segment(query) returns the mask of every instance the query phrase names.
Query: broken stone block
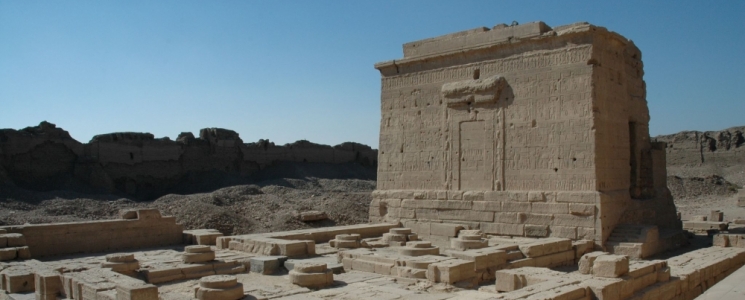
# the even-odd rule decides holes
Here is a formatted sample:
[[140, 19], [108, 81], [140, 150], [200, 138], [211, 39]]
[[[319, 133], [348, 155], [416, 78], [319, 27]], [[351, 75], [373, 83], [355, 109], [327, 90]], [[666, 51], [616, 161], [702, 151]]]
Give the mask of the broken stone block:
[[217, 245], [217, 238], [224, 236], [221, 232], [215, 229], [198, 229], [194, 230], [187, 230], [183, 231], [184, 239], [185, 243], [189, 244], [202, 245]]
[[138, 261], [134, 258], [134, 254], [128, 253], [117, 253], [115, 254], [110, 254], [106, 255], [106, 262], [101, 263], [101, 268], [110, 268], [112, 271], [129, 275], [133, 274], [134, 271], [138, 270], [140, 266]]
[[201, 278], [199, 285], [195, 291], [195, 298], [202, 300], [236, 300], [244, 297], [243, 285], [237, 282], [237, 278], [235, 276], [227, 275], [214, 275]]
[[608, 255], [610, 253], [605, 252], [597, 251], [593, 252], [587, 253], [580, 258], [579, 263], [578, 262], [579, 267], [578, 271], [583, 274], [592, 274], [593, 264], [597, 257], [604, 255]]
[[495, 272], [496, 281], [495, 282], [495, 290], [498, 292], [508, 292], [520, 289], [527, 286], [526, 278], [521, 274], [514, 270], [499, 270]]
[[472, 249], [477, 249], [484, 248], [488, 246], [488, 240], [481, 238], [484, 236], [480, 230], [461, 230], [459, 233], [457, 238], [451, 240], [450, 246], [454, 249], [461, 251]]
[[426, 277], [429, 281], [439, 283], [437, 282], [452, 284], [460, 281], [474, 278], [476, 275], [474, 266], [474, 262], [457, 259], [453, 259], [430, 264], [426, 273]]
[[594, 276], [610, 278], [614, 278], [619, 277], [625, 274], [629, 271], [629, 262], [628, 257], [621, 255], [612, 255], [602, 255], [596, 258], [593, 263], [592, 272]]
[[215, 253], [210, 246], [202, 245], [196, 245], [192, 246], [185, 246], [185, 253], [182, 254], [182, 261], [185, 263], [200, 263], [212, 261], [215, 259]]
[[519, 247], [520, 251], [527, 257], [537, 257], [570, 250], [572, 249], [572, 241], [568, 239], [562, 238], [543, 238], [530, 243], [524, 244], [520, 244]]
[[25, 246], [21, 247], [16, 247], [17, 253], [17, 259], [30, 259], [32, 258], [30, 250], [28, 246]]
[[289, 278], [292, 283], [303, 287], [312, 288], [321, 288], [333, 284], [333, 271], [329, 270], [326, 264], [322, 263], [296, 263], [293, 269], [289, 273]]
[[64, 290], [62, 284], [62, 280], [60, 274], [56, 272], [52, 271], [39, 271], [34, 274], [35, 278], [35, 291], [37, 298], [44, 299], [56, 299]]
[[0, 235], [0, 237], [5, 238], [7, 246], [8, 247], [19, 247], [26, 246], [26, 242], [25, 238], [22, 234], [16, 233], [10, 233], [6, 234]]
[[722, 212], [718, 210], [712, 210], [708, 219], [708, 221], [715, 222], [721, 222], [724, 220], [723, 216], [723, 212]]
[[387, 244], [391, 246], [405, 246], [407, 241], [414, 241], [418, 240], [418, 236], [412, 232], [411, 228], [391, 228], [388, 233], [385, 233], [382, 235], [381, 242]]
[[572, 247], [575, 251], [575, 258], [577, 261], [585, 254], [593, 250], [594, 246], [595, 246], [594, 241], [590, 240], [575, 240], [577, 241], [572, 241]]
[[351, 249], [358, 248], [361, 246], [360, 242], [361, 238], [360, 234], [340, 234], [335, 236], [335, 239], [329, 241], [329, 246], [339, 249]]
[[0, 261], [5, 261], [12, 260], [17, 258], [17, 252], [16, 248], [1, 248], [0, 251]]
[[328, 217], [326, 213], [322, 211], [308, 211], [300, 213], [300, 220], [304, 222], [315, 221], [319, 221], [328, 219]]
[[713, 246], [724, 247], [730, 247], [729, 235], [725, 234], [715, 234], [713, 237]]
[[185, 276], [181, 268], [175, 267], [166, 268], [145, 270], [143, 272], [148, 283], [155, 284], [173, 281], [185, 279]]
[[158, 290], [157, 286], [150, 284], [134, 284], [130, 283], [128, 284], [120, 284], [116, 286], [116, 300], [158, 300]]
[[35, 288], [35, 275], [29, 271], [12, 271], [4, 274], [1, 278], [4, 278], [4, 282], [3, 286], [6, 291], [10, 293], [20, 293], [33, 292]]
[[278, 270], [281, 265], [281, 261], [287, 258], [283, 256], [264, 256], [262, 257], [252, 257], [250, 260], [250, 272], [257, 273], [265, 275], [273, 274]]

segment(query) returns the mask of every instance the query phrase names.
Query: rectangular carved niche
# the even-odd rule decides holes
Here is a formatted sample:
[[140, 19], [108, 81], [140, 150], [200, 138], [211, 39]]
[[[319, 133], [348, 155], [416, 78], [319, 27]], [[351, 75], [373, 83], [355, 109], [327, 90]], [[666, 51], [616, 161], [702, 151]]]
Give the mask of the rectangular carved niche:
[[449, 143], [452, 147], [450, 152], [451, 162], [451, 180], [450, 189], [457, 190], [502, 190], [503, 158], [502, 132], [499, 120], [499, 114], [501, 110], [493, 105], [473, 107], [462, 107], [449, 109], [448, 115], [451, 134], [451, 139]]

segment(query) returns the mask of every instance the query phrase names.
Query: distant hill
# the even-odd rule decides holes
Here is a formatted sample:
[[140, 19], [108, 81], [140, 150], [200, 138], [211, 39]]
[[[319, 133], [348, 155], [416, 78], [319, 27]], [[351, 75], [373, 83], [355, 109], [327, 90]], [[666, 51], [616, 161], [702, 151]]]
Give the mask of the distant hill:
[[218, 128], [201, 129], [197, 138], [190, 132], [181, 133], [175, 141], [165, 138], [155, 138], [151, 133], [125, 132], [111, 133], [94, 136], [89, 143], [81, 143], [71, 137], [68, 132], [45, 120], [38, 125], [19, 130], [11, 129], [0, 129], [0, 184], [9, 184], [35, 191], [67, 190], [92, 193], [118, 194], [142, 200], [154, 199], [169, 193], [194, 193], [210, 191], [223, 187], [281, 178], [302, 178], [311, 177], [333, 179], [357, 179], [376, 180], [377, 150], [365, 145], [349, 142], [334, 146], [322, 145], [303, 140], [279, 146], [267, 140], [260, 140], [255, 143], [244, 143], [235, 131]]
[[669, 176], [676, 176], [684, 178], [692, 177], [705, 178], [715, 175], [741, 187], [745, 184], [745, 138], [743, 134], [745, 126], [739, 126], [717, 131], [685, 131], [668, 135], [662, 135], [652, 138], [658, 141], [667, 143], [667, 170]]

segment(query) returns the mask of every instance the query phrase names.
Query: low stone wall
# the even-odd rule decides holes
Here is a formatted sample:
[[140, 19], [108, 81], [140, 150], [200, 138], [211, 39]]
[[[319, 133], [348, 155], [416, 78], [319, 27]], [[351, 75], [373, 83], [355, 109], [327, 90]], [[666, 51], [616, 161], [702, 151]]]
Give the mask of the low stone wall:
[[311, 255], [315, 254], [315, 244], [328, 242], [341, 234], [358, 234], [363, 238], [377, 237], [387, 232], [392, 228], [401, 227], [398, 223], [394, 224], [384, 223], [379, 224], [363, 224], [291, 231], [233, 236], [218, 237], [216, 242], [218, 249], [227, 249], [236, 250], [264, 255], [282, 255], [290, 257], [295, 257]]
[[411, 256], [402, 254], [395, 248], [381, 248], [373, 250], [364, 248], [340, 251], [337, 255], [338, 262], [343, 264], [344, 269], [348, 272], [352, 270], [406, 278], [426, 279], [434, 283], [446, 283], [450, 284], [461, 282], [483, 283], [494, 280], [495, 271], [507, 269], [513, 269], [525, 267], [538, 267], [551, 268], [574, 265], [585, 253], [592, 250], [595, 244], [591, 241], [572, 241], [568, 239], [557, 238], [537, 239], [507, 239], [491, 238], [488, 243], [494, 246], [477, 249], [471, 249], [463, 251], [451, 250], [446, 251], [446, 256], [431, 255]]
[[175, 217], [162, 216], [158, 210], [150, 209], [142, 209], [122, 212], [122, 218], [117, 220], [24, 225], [0, 227], [10, 233], [18, 233], [23, 234], [32, 257], [53, 256], [80, 253], [90, 253], [164, 246], [183, 244], [183, 226], [176, 223]]
[[745, 250], [734, 248], [710, 247], [690, 252], [665, 260], [639, 261], [628, 262], [623, 270], [617, 270], [618, 265], [612, 265], [612, 277], [607, 274], [590, 274], [568, 273], [541, 268], [522, 267], [518, 269], [497, 271], [496, 290], [508, 292], [500, 294], [501, 299], [614, 299], [693, 299], [724, 278], [745, 264]]
[[535, 237], [553, 237], [579, 239], [601, 240], [600, 232], [596, 231], [596, 221], [599, 217], [599, 204], [601, 200], [601, 194], [597, 192], [551, 192], [509, 191], [444, 191], [378, 190], [373, 192], [373, 198], [369, 213], [371, 221], [401, 222], [407, 227], [411, 228], [422, 238], [434, 243], [454, 237], [457, 230], [449, 227], [461, 225], [466, 229], [479, 229], [486, 234]]

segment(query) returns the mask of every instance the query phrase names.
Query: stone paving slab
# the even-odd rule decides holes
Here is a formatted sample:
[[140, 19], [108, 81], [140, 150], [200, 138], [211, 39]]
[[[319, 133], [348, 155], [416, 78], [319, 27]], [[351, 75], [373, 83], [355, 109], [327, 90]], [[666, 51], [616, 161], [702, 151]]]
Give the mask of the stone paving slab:
[[713, 286], [701, 295], [694, 299], [699, 300], [707, 300], [730, 299], [745, 299], [745, 275], [745, 265], [718, 283]]

